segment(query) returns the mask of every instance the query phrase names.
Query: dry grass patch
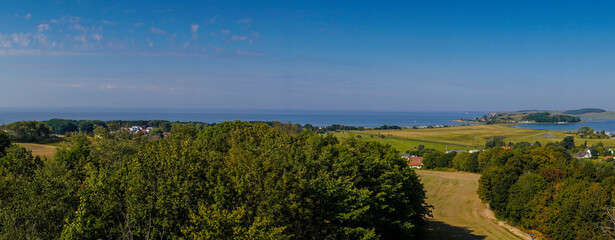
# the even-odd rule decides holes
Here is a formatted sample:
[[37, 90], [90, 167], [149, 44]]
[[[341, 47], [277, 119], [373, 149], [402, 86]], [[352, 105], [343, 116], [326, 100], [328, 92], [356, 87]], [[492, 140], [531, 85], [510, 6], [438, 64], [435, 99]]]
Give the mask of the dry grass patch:
[[486, 205], [479, 198], [477, 193], [479, 174], [455, 172], [445, 172], [421, 170], [415, 172], [421, 177], [421, 181], [424, 185], [427, 195], [427, 203], [434, 206], [433, 213], [433, 218], [429, 218], [429, 224], [421, 239], [531, 239], [529, 235], [515, 228], [496, 220], [491, 212]]
[[42, 157], [44, 156], [45, 157], [49, 159], [53, 159], [53, 157], [58, 148], [58, 147], [50, 145], [43, 144], [29, 143], [15, 143], [22, 146], [29, 150], [31, 150], [33, 155], [38, 155]]

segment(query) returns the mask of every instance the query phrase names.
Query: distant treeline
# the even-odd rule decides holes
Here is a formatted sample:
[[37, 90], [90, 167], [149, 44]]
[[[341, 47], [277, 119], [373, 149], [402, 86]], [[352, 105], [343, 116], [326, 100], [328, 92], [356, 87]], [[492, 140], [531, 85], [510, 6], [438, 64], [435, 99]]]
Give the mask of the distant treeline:
[[402, 129], [402, 127], [394, 125], [388, 126], [389, 125], [385, 125], [378, 127], [377, 127], [373, 129], [380, 130], [397, 130]]
[[[216, 125], [216, 123], [190, 122], [172, 122], [164, 120], [138, 120], [134, 121], [118, 120], [107, 121], [95, 120], [75, 120], [54, 118], [46, 121], [21, 121], [8, 124], [0, 125], [0, 130], [7, 132], [13, 141], [24, 142], [40, 142], [51, 137], [52, 134], [64, 135], [71, 132], [94, 133], [98, 126], [113, 132], [132, 127], [132, 126], [145, 127], [151, 127], [152, 129], [148, 135], [161, 135], [165, 132], [170, 132], [175, 128], [180, 128], [186, 125], [193, 126], [199, 129], [204, 129]], [[325, 127], [316, 127], [310, 124], [302, 125], [273, 121], [262, 122], [272, 127], [286, 132], [297, 133], [306, 130], [321, 134], [334, 131], [357, 130], [364, 130], [364, 127], [348, 126], [336, 124]], [[401, 129], [397, 126], [387, 126], [385, 125], [378, 129]], [[255, 121], [251, 123], [256, 123], [259, 121]]]
[[[101, 126], [107, 128], [112, 131], [116, 131], [122, 128], [126, 128], [134, 126], [145, 127], [160, 128], [164, 132], [171, 131], [172, 126], [172, 122], [164, 120], [138, 120], [134, 121], [116, 120], [109, 121], [93, 120], [75, 120], [54, 118], [44, 122], [52, 128], [54, 133], [62, 135], [68, 132], [79, 132], [92, 133], [96, 126]], [[197, 122], [177, 122], [175, 123], [192, 124], [199, 125], [201, 129], [207, 126], [212, 126], [212, 124]]]
[[582, 109], [574, 110], [570, 110], [563, 112], [563, 114], [580, 115], [590, 113], [599, 113], [606, 112], [606, 110], [597, 108], [584, 108]]
[[552, 123], [563, 122], [570, 123], [579, 122], [581, 121], [580, 117], [573, 116], [567, 115], [551, 115], [550, 113], [546, 112], [542, 112], [540, 113], [535, 113], [529, 114], [523, 117], [523, 120], [530, 121], [534, 121], [538, 123]]
[[9, 124], [1, 125], [0, 127], [0, 131], [7, 133], [8, 137], [13, 141], [26, 142], [39, 142], [48, 139], [52, 133], [52, 129], [48, 125], [43, 122], [31, 121], [21, 121]]

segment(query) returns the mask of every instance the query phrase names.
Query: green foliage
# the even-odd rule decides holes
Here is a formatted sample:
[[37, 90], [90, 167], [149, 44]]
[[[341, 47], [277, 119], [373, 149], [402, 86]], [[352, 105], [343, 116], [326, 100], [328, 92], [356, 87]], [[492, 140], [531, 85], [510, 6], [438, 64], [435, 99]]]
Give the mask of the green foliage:
[[0, 157], [4, 155], [6, 149], [10, 147], [11, 146], [11, 142], [10, 138], [8, 134], [2, 131], [0, 131]]
[[0, 130], [6, 131], [12, 141], [25, 142], [36, 142], [45, 140], [49, 138], [52, 131], [50, 127], [46, 123], [42, 122], [32, 121], [18, 121], [20, 122], [15, 122], [5, 125], [0, 126]]
[[44, 122], [51, 127], [54, 133], [62, 135], [67, 133], [70, 132], [75, 132], [79, 130], [78, 126], [77, 125], [77, 121], [73, 120], [63, 119], [54, 118], [46, 121]]
[[587, 160], [572, 159], [569, 153], [558, 144], [545, 147], [532, 146], [513, 150], [489, 150], [479, 155], [479, 162], [483, 159], [485, 168], [479, 181], [478, 194], [485, 202], [489, 203], [497, 216], [529, 229], [534, 229], [543, 233], [548, 237], [554, 239], [607, 239], [600, 230], [600, 226], [606, 221], [603, 210], [613, 201], [614, 192], [612, 186], [615, 181], [613, 163], [607, 162], [598, 163]]
[[457, 154], [453, 160], [453, 168], [462, 171], [477, 172], [478, 170], [478, 157], [480, 153], [479, 152], [471, 153], [463, 152], [458, 154]]
[[492, 139], [488, 139], [485, 144], [485, 149], [489, 149], [492, 148], [501, 147], [506, 145], [504, 141], [500, 138], [490, 138]]
[[586, 126], [582, 126], [584, 127], [580, 127], [577, 131], [577, 135], [578, 134], [580, 138], [588, 138], [592, 139], [596, 138], [601, 139], [606, 139], [610, 138], [610, 135], [609, 137], [603, 129], [601, 132], [595, 132], [594, 129], [591, 128]]
[[423, 166], [427, 169], [433, 169], [438, 167], [438, 160], [442, 155], [442, 153], [438, 151], [431, 151], [433, 152], [428, 152], [423, 155]]
[[581, 120], [579, 117], [567, 115], [551, 115], [550, 113], [546, 112], [542, 112], [538, 113], [532, 113], [527, 115], [523, 117], [523, 120], [532, 121], [534, 121], [538, 123], [551, 123], [564, 122], [569, 123], [580, 122]]
[[531, 221], [533, 216], [531, 211], [533, 207], [530, 202], [538, 192], [546, 189], [546, 182], [540, 175], [532, 173], [523, 175], [509, 188], [509, 195], [506, 207], [509, 213], [507, 217], [514, 222], [518, 222], [527, 227]]
[[395, 125], [387, 126], [389, 125], [384, 125], [379, 127], [373, 128], [376, 130], [394, 130], [403, 129], [399, 126]]
[[568, 136], [564, 138], [561, 144], [565, 149], [569, 150], [575, 147], [574, 138], [573, 136]]
[[148, 141], [146, 137], [123, 132], [110, 133], [99, 128], [96, 135], [103, 137], [89, 138], [83, 133], [69, 134], [66, 148], [60, 149], [53, 160], [39, 161], [22, 148], [14, 146], [7, 149], [7, 156], [0, 159], [0, 238], [37, 239], [173, 239], [181, 238], [206, 239], [407, 239], [413, 237], [417, 226], [423, 223], [430, 210], [425, 203], [425, 193], [417, 175], [413, 172], [391, 147], [377, 143], [351, 139], [340, 140], [329, 135], [322, 136], [309, 131], [296, 132], [293, 126], [272, 127], [263, 123], [227, 122], [201, 130], [195, 124], [173, 125], [172, 136], [156, 141]]
[[98, 120], [87, 120], [83, 121], [79, 121], [78, 123], [78, 127], [79, 131], [87, 133], [92, 133], [96, 127], [97, 126], [101, 126], [106, 128], [107, 126], [105, 122]]
[[578, 115], [580, 115], [590, 113], [599, 113], [606, 112], [606, 110], [597, 108], [583, 108], [581, 109], [564, 111], [563, 114]]

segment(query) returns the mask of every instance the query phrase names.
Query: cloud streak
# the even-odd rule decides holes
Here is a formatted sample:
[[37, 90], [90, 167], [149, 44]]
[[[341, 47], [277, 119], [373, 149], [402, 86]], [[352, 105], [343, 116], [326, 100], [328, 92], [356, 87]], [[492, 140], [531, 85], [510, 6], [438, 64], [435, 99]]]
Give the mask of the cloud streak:
[[152, 27], [150, 27], [150, 31], [155, 34], [163, 35], [167, 33], [163, 30], [158, 28]]
[[30, 43], [30, 38], [32, 34], [30, 33], [13, 33], [11, 36], [13, 43], [17, 44], [23, 47], [27, 47]]

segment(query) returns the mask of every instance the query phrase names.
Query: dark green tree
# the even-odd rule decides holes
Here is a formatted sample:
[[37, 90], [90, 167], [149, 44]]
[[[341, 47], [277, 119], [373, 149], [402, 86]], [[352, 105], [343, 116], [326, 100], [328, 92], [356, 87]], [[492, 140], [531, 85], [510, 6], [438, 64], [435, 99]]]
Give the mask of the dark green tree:
[[575, 147], [574, 138], [573, 136], [568, 136], [564, 138], [561, 144], [565, 149], [569, 150]]

